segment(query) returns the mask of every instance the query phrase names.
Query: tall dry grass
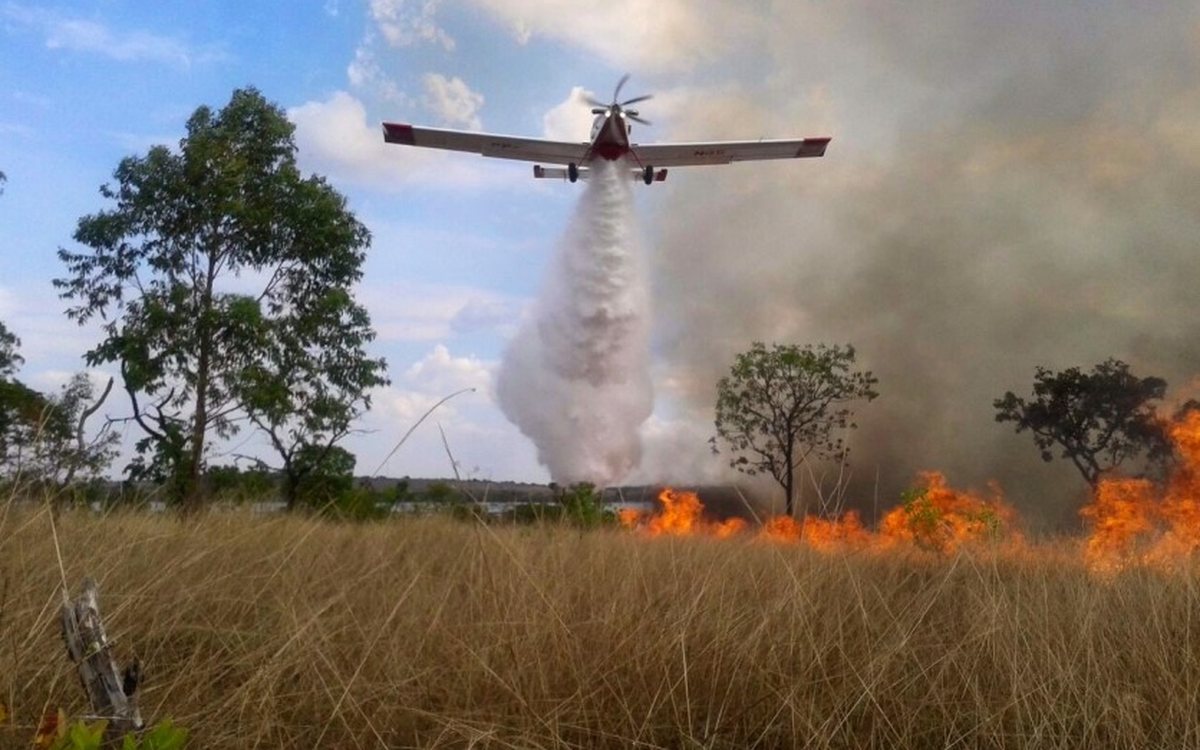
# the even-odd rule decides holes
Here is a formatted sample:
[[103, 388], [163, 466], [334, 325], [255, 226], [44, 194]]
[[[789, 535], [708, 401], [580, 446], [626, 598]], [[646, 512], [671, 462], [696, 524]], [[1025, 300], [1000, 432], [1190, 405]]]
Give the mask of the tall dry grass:
[[480, 526], [433, 517], [359, 526], [302, 518], [213, 513], [193, 520], [133, 515], [62, 514], [56, 524], [64, 571], [60, 572], [48, 513], [7, 507], [0, 516], [0, 698], [13, 717], [0, 733], [2, 747], [27, 747], [42, 711], [60, 705], [76, 716], [87, 709], [57, 634], [60, 586], [93, 574], [119, 655], [138, 654], [147, 669], [142, 712], [151, 720], [169, 717], [192, 729], [195, 748], [568, 747], [804, 747], [1131, 748], [1200, 746], [1200, 592], [1197, 575], [1132, 572], [1104, 581], [1085, 573], [1067, 546], [1048, 547], [1019, 559], [975, 551], [946, 559], [864, 553], [833, 555], [763, 542], [641, 538], [626, 532]]

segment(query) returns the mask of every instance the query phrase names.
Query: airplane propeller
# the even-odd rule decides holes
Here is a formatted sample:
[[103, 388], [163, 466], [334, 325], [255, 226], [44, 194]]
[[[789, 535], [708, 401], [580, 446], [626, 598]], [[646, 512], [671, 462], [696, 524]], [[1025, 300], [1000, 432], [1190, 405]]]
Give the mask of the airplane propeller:
[[618, 100], [621, 89], [628, 80], [632, 74], [626, 72], [619, 81], [614, 91], [613, 97], [613, 101], [615, 104]]
[[600, 108], [609, 110], [619, 115], [644, 125], [651, 125], [649, 121], [640, 117], [637, 111], [623, 109], [628, 106], [654, 98], [652, 94], [641, 95], [621, 102], [618, 101], [621, 90], [630, 77], [630, 73], [625, 73], [619, 81], [615, 89], [611, 103], [603, 103], [591, 97], [586, 97], [586, 102], [594, 108]]

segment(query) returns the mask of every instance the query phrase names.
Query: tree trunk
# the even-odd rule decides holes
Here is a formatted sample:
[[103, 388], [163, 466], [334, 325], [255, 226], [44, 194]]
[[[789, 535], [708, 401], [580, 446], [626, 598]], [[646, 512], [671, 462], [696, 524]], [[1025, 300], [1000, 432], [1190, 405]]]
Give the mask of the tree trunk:
[[215, 274], [214, 261], [210, 252], [208, 270], [197, 322], [199, 329], [199, 348], [196, 375], [196, 403], [193, 417], [189, 459], [184, 490], [184, 510], [189, 513], [198, 511], [202, 504], [202, 497], [200, 477], [208, 419], [208, 396], [213, 338], [209, 316], [212, 309], [213, 289]]
[[206, 394], [208, 382], [208, 349], [202, 344], [198, 369], [196, 403], [192, 426], [191, 437], [186, 457], [187, 465], [183, 479], [182, 496], [185, 512], [191, 513], [199, 510], [202, 502], [201, 494], [201, 468], [208, 415]]
[[300, 478], [289, 461], [284, 464], [283, 471], [283, 493], [286, 504], [286, 508], [289, 513], [295, 510], [298, 500], [298, 487]]
[[786, 513], [788, 517], [794, 517], [794, 470], [792, 460], [791, 452], [787, 450], [785, 458], [787, 463], [784, 486], [785, 492], [785, 503]]

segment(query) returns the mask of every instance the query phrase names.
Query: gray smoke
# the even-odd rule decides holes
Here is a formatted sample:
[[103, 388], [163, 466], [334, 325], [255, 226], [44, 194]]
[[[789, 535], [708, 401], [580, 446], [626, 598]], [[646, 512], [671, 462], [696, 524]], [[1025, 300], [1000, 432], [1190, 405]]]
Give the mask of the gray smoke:
[[639, 428], [652, 411], [653, 397], [649, 373], [648, 300], [645, 274], [633, 218], [630, 180], [618, 163], [605, 162], [595, 165], [575, 215], [548, 271], [531, 317], [523, 325], [505, 353], [497, 378], [497, 394], [502, 411], [537, 447], [539, 461], [547, 467], [554, 481], [564, 485], [587, 480], [602, 487], [619, 481], [639, 463], [642, 449]]
[[1113, 355], [1182, 387], [1200, 371], [1200, 294], [1200, 16], [1193, 3], [1042, 3], [977, 2], [920, 2], [895, 5], [777, 3], [760, 62], [772, 75], [736, 95], [697, 101], [688, 114], [685, 137], [833, 135], [828, 155], [820, 160], [682, 174], [666, 204], [660, 229], [656, 298], [666, 318], [659, 348], [671, 367], [698, 432], [710, 431], [715, 381], [751, 341], [852, 343], [880, 380], [880, 399], [859, 409], [860, 430], [852, 436], [855, 504], [870, 509], [874, 492], [888, 505], [919, 469], [944, 469], [953, 484], [979, 487], [993, 477], [1022, 509], [1059, 522], [1071, 519], [1082, 483], [1069, 465], [1041, 463], [1029, 437], [994, 422], [991, 401], [1008, 390], [1028, 394], [1035, 366], [1089, 366]]

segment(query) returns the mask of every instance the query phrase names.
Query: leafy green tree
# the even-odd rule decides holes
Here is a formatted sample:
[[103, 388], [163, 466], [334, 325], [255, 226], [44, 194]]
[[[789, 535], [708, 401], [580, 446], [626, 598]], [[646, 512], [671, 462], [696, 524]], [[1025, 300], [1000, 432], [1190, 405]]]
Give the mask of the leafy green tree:
[[20, 339], [6, 328], [2, 321], [0, 323], [0, 380], [5, 380], [11, 378], [23, 363], [24, 359], [19, 354]]
[[[323, 391], [312, 379], [338, 380], [337, 369], [357, 366], [337, 358], [360, 350], [341, 344], [341, 337], [366, 340], [366, 315], [348, 296], [358, 278], [370, 234], [346, 207], [344, 198], [318, 176], [302, 176], [296, 164], [293, 129], [282, 111], [254, 89], [241, 89], [218, 112], [202, 105], [191, 117], [177, 151], [158, 145], [145, 155], [124, 158], [115, 171], [116, 184], [101, 187], [101, 194], [116, 206], [81, 219], [74, 237], [87, 251], [58, 251], [69, 275], [54, 282], [74, 305], [66, 313], [81, 324], [97, 316], [104, 321], [104, 339], [85, 356], [89, 364], [118, 363], [135, 424], [145, 435], [138, 443], [139, 459], [129, 466], [131, 476], [169, 480], [174, 497], [190, 509], [202, 503], [200, 479], [212, 437], [228, 438], [250, 419], [267, 426], [288, 423]], [[328, 445], [338, 420], [330, 418], [324, 432], [307, 442]]]
[[853, 427], [851, 402], [876, 399], [877, 380], [870, 371], [854, 371], [855, 351], [852, 346], [774, 345], [769, 349], [761, 342], [754, 342], [750, 350], [737, 356], [729, 374], [718, 382], [715, 425], [717, 433], [710, 441], [715, 452], [719, 441], [731, 450], [730, 466], [750, 475], [767, 472], [784, 488], [787, 515], [794, 515], [796, 471], [806, 459], [844, 459], [847, 450], [839, 431]]
[[597, 491], [593, 484], [586, 482], [581, 482], [572, 485], [564, 490], [559, 498], [568, 519], [577, 525], [589, 528], [616, 521], [616, 515], [604, 505], [602, 493]]
[[430, 483], [425, 489], [421, 497], [421, 501], [426, 502], [448, 504], [461, 502], [464, 498], [461, 492], [446, 482], [438, 481]]
[[298, 481], [288, 492], [290, 511], [298, 500], [310, 506], [323, 506], [341, 499], [353, 490], [355, 459], [354, 455], [339, 446], [327, 447], [307, 446], [298, 450], [292, 460]]
[[253, 461], [247, 468], [243, 469], [237, 465], [209, 465], [206, 469], [204, 477], [206, 492], [210, 498], [236, 502], [259, 501], [273, 496], [277, 487], [276, 473], [272, 471], [262, 461]]
[[60, 486], [67, 486], [78, 476], [96, 476], [107, 466], [115, 455], [117, 436], [104, 428], [89, 439], [86, 434], [86, 424], [89, 417], [97, 411], [108, 395], [108, 387], [97, 400], [90, 377], [82, 373], [75, 374], [58, 393], [49, 396], [31, 388], [15, 378], [16, 370], [23, 360], [17, 352], [20, 340], [0, 322], [0, 475], [12, 478], [19, 477], [28, 482], [45, 482]]
[[111, 422], [106, 422], [91, 437], [86, 433], [87, 422], [100, 408], [107, 399], [114, 382], [111, 377], [98, 397], [92, 379], [85, 373], [76, 373], [51, 400], [51, 405], [61, 425], [45, 444], [46, 467], [43, 476], [54, 479], [58, 485], [65, 487], [81, 476], [90, 479], [97, 477], [110, 465], [118, 451], [119, 436], [111, 430]]
[[[288, 309], [264, 325], [265, 338], [261, 343], [261, 357], [248, 366], [236, 388], [251, 420], [266, 434], [282, 462], [283, 492], [289, 511], [297, 505], [299, 489], [310, 477], [327, 477], [327, 468], [339, 466], [338, 442], [351, 433], [351, 425], [370, 405], [369, 389], [386, 384], [384, 360], [367, 357], [364, 345], [375, 337], [366, 310], [355, 303], [347, 287], [331, 288], [309, 307]], [[343, 258], [348, 265], [352, 259], [355, 267], [342, 270], [342, 278], [358, 278], [357, 259]]]
[[54, 413], [47, 399], [39, 392], [14, 379], [7, 378], [0, 381], [0, 475], [11, 478], [23, 475], [28, 477], [34, 467], [40, 464], [37, 454], [43, 432], [58, 432], [57, 428], [63, 421], [54, 418]]
[[1044, 462], [1053, 461], [1055, 445], [1060, 451], [1060, 457], [1069, 459], [1091, 487], [1095, 488], [1103, 474], [1129, 460], [1142, 456], [1152, 464], [1170, 460], [1171, 448], [1155, 408], [1150, 402], [1163, 398], [1167, 385], [1164, 379], [1156, 377], [1139, 378], [1131, 372], [1128, 364], [1110, 357], [1086, 373], [1075, 366], [1056, 373], [1040, 366], [1036, 368], [1032, 397], [1028, 400], [1009, 392], [993, 402], [997, 422], [1013, 422], [1017, 433], [1030, 430]]

